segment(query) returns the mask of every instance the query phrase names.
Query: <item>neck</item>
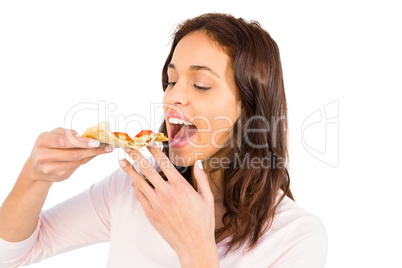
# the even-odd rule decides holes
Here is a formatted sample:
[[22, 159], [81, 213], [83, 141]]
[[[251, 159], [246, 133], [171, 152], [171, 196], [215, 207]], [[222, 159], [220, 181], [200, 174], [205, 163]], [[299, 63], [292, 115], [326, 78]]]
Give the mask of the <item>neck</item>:
[[[225, 155], [223, 151], [220, 151], [211, 157], [207, 158], [203, 161], [203, 165], [205, 173], [207, 174], [211, 190], [214, 196], [215, 202], [223, 202], [223, 189], [222, 185], [223, 177], [223, 169], [221, 168], [211, 173], [212, 169], [218, 165], [217, 162], [221, 160], [224, 155]], [[197, 182], [195, 178], [194, 177], [194, 166], [191, 166], [191, 173], [190, 182], [193, 187], [197, 190]]]

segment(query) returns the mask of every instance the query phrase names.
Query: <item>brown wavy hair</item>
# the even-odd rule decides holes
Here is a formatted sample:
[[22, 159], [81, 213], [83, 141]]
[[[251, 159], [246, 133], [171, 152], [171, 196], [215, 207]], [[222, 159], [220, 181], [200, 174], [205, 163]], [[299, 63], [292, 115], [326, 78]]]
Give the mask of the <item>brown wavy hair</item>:
[[[230, 165], [223, 170], [222, 188], [223, 192], [223, 204], [226, 210], [223, 219], [223, 227], [214, 231], [216, 239], [225, 232], [230, 232], [232, 238], [228, 243], [227, 252], [238, 249], [244, 245], [246, 250], [251, 250], [272, 224], [276, 210], [281, 200], [286, 196], [293, 198], [290, 188], [290, 179], [287, 167], [288, 159], [287, 136], [287, 108], [279, 49], [276, 43], [264, 29], [255, 21], [249, 22], [241, 18], [237, 18], [227, 14], [209, 13], [185, 21], [178, 26], [174, 34], [170, 52], [167, 58], [162, 71], [162, 84], [165, 92], [168, 82], [167, 67], [171, 61], [175, 48], [181, 39], [190, 33], [196, 31], [203, 31], [227, 53], [231, 61], [236, 85], [239, 93], [242, 109], [241, 114], [233, 127], [232, 136], [229, 142], [230, 146], [226, 159], [230, 159]], [[190, 179], [190, 168], [176, 166], [185, 178]], [[268, 161], [269, 165], [250, 165], [250, 161]], [[160, 132], [167, 133], [165, 120], [160, 127]], [[169, 156], [169, 147], [165, 145], [163, 149], [165, 154]]]

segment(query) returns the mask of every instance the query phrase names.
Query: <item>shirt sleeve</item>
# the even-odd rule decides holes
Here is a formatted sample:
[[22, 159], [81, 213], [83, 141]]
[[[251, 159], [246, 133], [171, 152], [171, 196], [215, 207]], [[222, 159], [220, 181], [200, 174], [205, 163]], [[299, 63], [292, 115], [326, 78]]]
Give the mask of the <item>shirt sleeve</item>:
[[38, 262], [46, 258], [81, 247], [96, 243], [109, 241], [111, 220], [110, 215], [110, 191], [111, 183], [116, 174], [116, 172], [101, 181], [93, 185], [88, 189], [81, 193], [45, 211], [41, 212], [37, 227], [30, 237], [23, 241], [19, 242], [10, 242], [0, 239], [0, 268], [7, 267], [17, 267]]
[[297, 227], [294, 233], [297, 238], [292, 241], [283, 253], [269, 268], [298, 268], [302, 267], [317, 268], [324, 268], [326, 260], [328, 243], [326, 228], [320, 219], [314, 216], [309, 217], [309, 219], [304, 221], [303, 225]]

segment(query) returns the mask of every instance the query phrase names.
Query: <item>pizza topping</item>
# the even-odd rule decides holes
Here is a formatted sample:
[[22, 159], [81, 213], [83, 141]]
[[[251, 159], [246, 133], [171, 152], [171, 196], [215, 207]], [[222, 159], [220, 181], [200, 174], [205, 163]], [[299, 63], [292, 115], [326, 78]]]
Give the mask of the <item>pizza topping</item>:
[[149, 135], [153, 133], [153, 131], [149, 130], [142, 130], [142, 131], [138, 133], [135, 137], [138, 138], [145, 135]]
[[133, 141], [129, 135], [125, 133], [121, 132], [112, 132], [115, 136], [121, 140], [126, 141], [133, 142]]

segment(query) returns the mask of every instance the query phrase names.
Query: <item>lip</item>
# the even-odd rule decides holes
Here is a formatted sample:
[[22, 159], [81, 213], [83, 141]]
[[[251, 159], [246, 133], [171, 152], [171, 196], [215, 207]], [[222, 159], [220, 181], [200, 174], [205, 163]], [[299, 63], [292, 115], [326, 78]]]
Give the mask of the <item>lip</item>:
[[[174, 141], [173, 138], [171, 131], [172, 131], [172, 128], [170, 128], [169, 139], [169, 146], [172, 148], [179, 148], [183, 147], [188, 144], [190, 140], [194, 137], [195, 137], [195, 133], [191, 136], [185, 139], [183, 139], [179, 141]], [[166, 112], [166, 120], [169, 124], [170, 126], [169, 118], [177, 118], [192, 123], [195, 127], [195, 124], [184, 115], [173, 111], [170, 111]]]

